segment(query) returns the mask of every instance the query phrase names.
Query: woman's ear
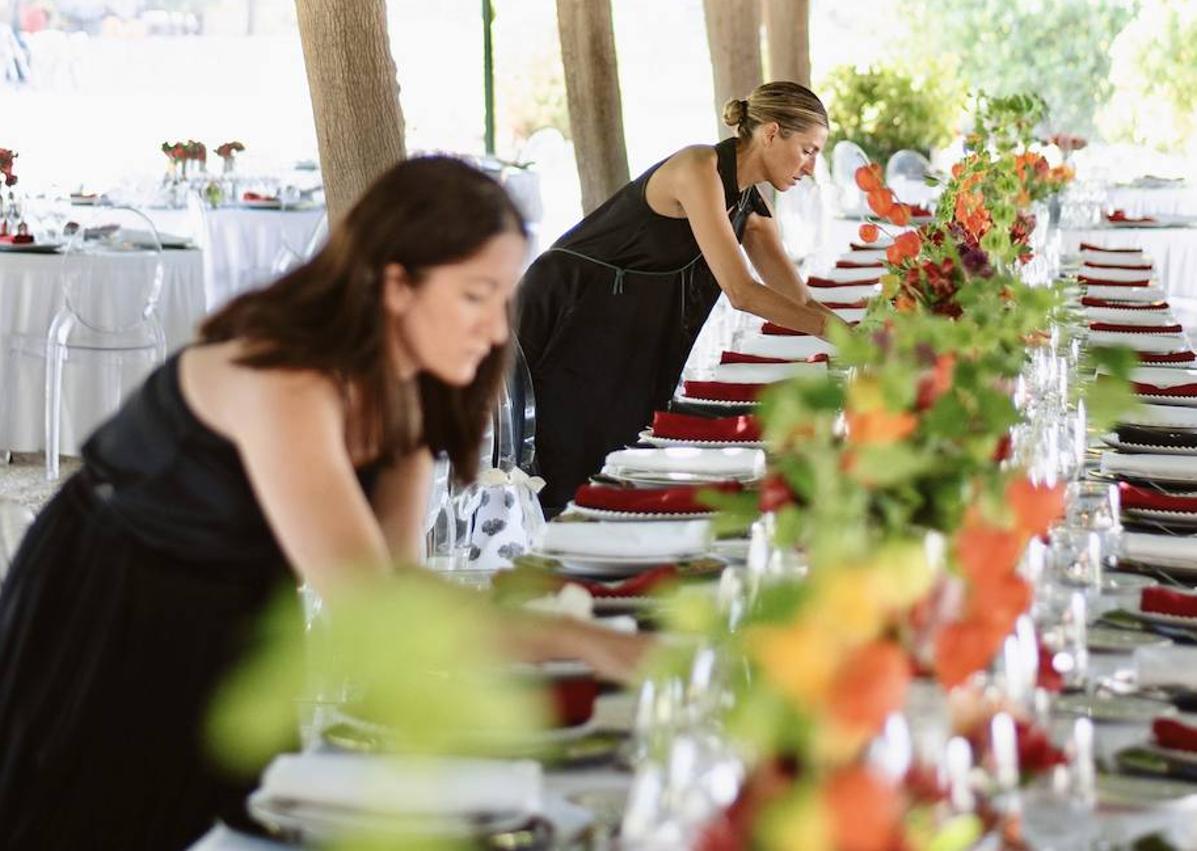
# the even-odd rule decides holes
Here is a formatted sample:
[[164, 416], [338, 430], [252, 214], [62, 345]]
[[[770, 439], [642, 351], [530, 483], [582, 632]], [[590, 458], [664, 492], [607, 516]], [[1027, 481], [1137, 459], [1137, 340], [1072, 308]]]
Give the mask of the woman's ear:
[[780, 126], [777, 122], [768, 122], [761, 125], [761, 133], [763, 141], [767, 144], [771, 144], [779, 134]]
[[388, 313], [397, 316], [404, 314], [408, 310], [414, 295], [407, 272], [400, 263], [389, 263], [383, 268], [382, 277], [382, 299], [384, 307]]

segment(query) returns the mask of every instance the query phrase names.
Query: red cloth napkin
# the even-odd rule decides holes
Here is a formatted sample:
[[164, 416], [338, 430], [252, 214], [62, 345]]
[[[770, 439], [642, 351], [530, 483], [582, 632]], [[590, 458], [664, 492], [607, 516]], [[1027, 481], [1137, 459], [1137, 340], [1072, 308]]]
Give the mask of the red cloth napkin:
[[1089, 324], [1089, 330], [1096, 331], [1127, 333], [1164, 334], [1174, 334], [1182, 332], [1183, 328], [1180, 324], [1176, 324], [1152, 326], [1145, 326], [1104, 322], [1094, 322]]
[[1197, 383], [1192, 383], [1167, 387], [1160, 387], [1146, 383], [1133, 382], [1133, 389], [1137, 394], [1170, 397], [1185, 397], [1197, 395]]
[[753, 384], [701, 381], [684, 381], [684, 387], [685, 395], [692, 399], [705, 399], [721, 401], [755, 402], [761, 393], [768, 388], [770, 384]]
[[816, 276], [808, 277], [806, 282], [808, 286], [819, 288], [836, 288], [862, 286], [870, 285], [878, 283], [880, 276], [874, 279], [848, 282], [833, 280]]
[[560, 727], [574, 727], [589, 721], [593, 715], [599, 690], [598, 680], [592, 672], [585, 675], [551, 678], [549, 685], [555, 720]]
[[910, 205], [910, 215], [914, 217], [929, 217], [934, 215], [933, 211], [927, 208], [917, 204]]
[[1155, 741], [1159, 746], [1170, 749], [1189, 751], [1197, 751], [1197, 729], [1177, 720], [1166, 718], [1158, 718], [1153, 721], [1152, 730]]
[[1108, 269], [1131, 270], [1153, 270], [1153, 263], [1125, 264], [1100, 263], [1089, 261], [1083, 265], [1093, 268]]
[[1120, 209], [1116, 209], [1111, 213], [1106, 215], [1107, 221], [1112, 222], [1137, 223], [1142, 222], [1156, 222], [1155, 218], [1149, 216], [1141, 217], [1136, 217], [1128, 216], [1124, 210]]
[[836, 262], [836, 268], [850, 269], [869, 268], [883, 268], [884, 264], [880, 261], [859, 262], [846, 260], [840, 260]]
[[812, 336], [807, 332], [799, 331], [771, 322], [766, 321], [762, 326], [762, 334], [773, 336]]
[[277, 196], [270, 196], [248, 191], [243, 194], [242, 199], [245, 201], [275, 201], [279, 200]]
[[662, 488], [626, 488], [601, 485], [582, 485], [575, 491], [574, 502], [584, 508], [652, 514], [696, 514], [709, 512], [713, 509], [697, 498], [702, 491], [739, 492], [743, 488], [737, 483], [723, 483], [716, 485], [690, 485]]
[[1081, 305], [1088, 307], [1113, 308], [1131, 310], [1164, 310], [1169, 308], [1169, 304], [1165, 302], [1122, 302], [1114, 300], [1086, 297], [1081, 298]]
[[1087, 284], [1094, 284], [1106, 286], [1140, 287], [1149, 285], [1150, 279], [1131, 281], [1118, 281], [1108, 280], [1086, 275], [1078, 275], [1078, 281]]
[[[862, 299], [855, 302], [822, 302], [822, 306], [830, 310], [845, 309], [856, 309], [865, 308], [869, 305], [867, 300]], [[874, 282], [861, 282], [864, 283], [876, 283]]]
[[678, 439], [714, 441], [758, 441], [762, 439], [760, 423], [754, 415], [746, 415], [718, 418], [712, 418], [660, 411], [654, 413], [652, 428], [654, 437]]
[[1138, 248], [1110, 248], [1084, 242], [1081, 242], [1079, 246], [1081, 250], [1104, 252], [1115, 254], [1124, 254], [1129, 253], [1133, 254], [1140, 253], [1142, 249]]
[[1192, 512], [1197, 512], [1197, 497], [1178, 496], [1161, 493], [1152, 489], [1136, 486], [1126, 482], [1119, 483], [1120, 503], [1121, 507], [1141, 509]]
[[759, 364], [777, 364], [803, 362], [808, 363], [825, 363], [830, 361], [829, 355], [825, 353], [816, 354], [805, 358], [793, 359], [755, 355], [725, 350], [721, 353], [720, 364], [746, 363]]
[[1138, 359], [1142, 362], [1147, 364], [1162, 363], [1186, 363], [1197, 360], [1197, 353], [1190, 351], [1177, 352], [1164, 354], [1157, 353], [1137, 352]]
[[1161, 586], [1149, 586], [1140, 590], [1140, 605], [1142, 611], [1197, 618], [1197, 594], [1184, 592]]
[[13, 234], [0, 236], [0, 242], [16, 245], [33, 244], [36, 238], [29, 234]]

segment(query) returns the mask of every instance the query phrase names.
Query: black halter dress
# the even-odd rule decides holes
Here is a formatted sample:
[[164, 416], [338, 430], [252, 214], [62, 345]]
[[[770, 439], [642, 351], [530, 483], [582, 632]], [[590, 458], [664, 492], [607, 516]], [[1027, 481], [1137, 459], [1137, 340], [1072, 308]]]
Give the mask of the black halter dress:
[[[537, 407], [536, 449], [539, 471], [548, 484], [540, 496], [547, 512], [560, 511], [587, 477], [598, 471], [607, 452], [636, 441], [639, 432], [672, 397], [688, 354], [721, 291], [700, 252], [688, 219], [664, 216], [652, 210], [645, 197], [646, 184], [661, 163], [657, 163], [606, 201], [561, 238], [529, 267], [519, 287], [517, 328], [519, 340], [531, 372]], [[714, 146], [726, 205], [737, 239], [741, 241], [749, 213], [771, 215], [756, 187], [738, 190], [735, 139], [727, 139]]]
[[[244, 652], [256, 619], [274, 594], [296, 583], [255, 498], [235, 446], [197, 420], [180, 393], [176, 353], [85, 443], [83, 471], [69, 479], [27, 532], [0, 593], [0, 848], [75, 851], [168, 851], [189, 845], [220, 815], [235, 821], [256, 778], [227, 776], [209, 757], [204, 738], [205, 717], [215, 688]], [[371, 470], [358, 475], [368, 489]]]

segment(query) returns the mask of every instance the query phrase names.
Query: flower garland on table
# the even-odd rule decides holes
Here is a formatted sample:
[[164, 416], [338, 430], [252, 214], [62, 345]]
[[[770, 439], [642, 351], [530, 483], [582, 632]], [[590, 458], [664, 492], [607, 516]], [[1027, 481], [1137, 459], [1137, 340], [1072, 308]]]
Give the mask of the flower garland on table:
[[[1010, 392], [1032, 346], [1044, 343], [1045, 329], [1067, 317], [1062, 289], [1022, 284], [1014, 270], [1030, 256], [1029, 236], [1035, 224], [1024, 210], [1044, 180], [1041, 160], [1024, 149], [1043, 102], [1034, 97], [986, 100], [971, 154], [952, 171], [933, 223], [895, 235], [887, 251], [882, 293], [856, 332], [832, 332], [845, 376], [799, 377], [764, 394], [759, 413], [771, 453], [769, 474], [759, 493], [714, 495], [727, 525], [746, 524], [763, 511], [773, 516], [773, 547], [806, 552], [808, 575], [765, 583], [734, 630], [695, 604], [681, 616], [747, 661], [733, 685], [735, 699], [725, 724], [754, 767], [738, 802], [703, 837], [706, 851], [753, 847], [872, 851], [918, 848], [959, 849], [975, 841], [981, 822], [971, 815], [945, 819], [936, 805], [945, 792], [916, 767], [904, 778], [885, 777], [868, 766], [862, 755], [890, 714], [901, 710], [913, 672], [932, 674], [944, 689], [955, 688], [989, 666], [1031, 600], [1031, 588], [1016, 570], [1029, 539], [1045, 534], [1063, 512], [1063, 486], [1036, 485], [1008, 462], [1010, 428], [1020, 420]], [[875, 243], [885, 225], [908, 226], [912, 212], [884, 185], [878, 165], [860, 168], [855, 178], [879, 220], [861, 226], [861, 239]], [[1026, 740], [1042, 743], [1025, 724]]]

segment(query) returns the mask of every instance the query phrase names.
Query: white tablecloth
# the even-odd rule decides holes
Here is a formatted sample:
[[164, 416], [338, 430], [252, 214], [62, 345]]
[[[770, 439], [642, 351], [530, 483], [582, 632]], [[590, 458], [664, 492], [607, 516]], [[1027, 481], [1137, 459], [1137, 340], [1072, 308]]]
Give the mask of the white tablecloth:
[[285, 249], [301, 257], [325, 212], [323, 208], [280, 210], [226, 207], [202, 211], [205, 221], [202, 229], [187, 210], [165, 209], [149, 209], [145, 211], [160, 231], [193, 237], [204, 251], [204, 274], [207, 311], [211, 311], [237, 295], [272, 281], [274, 265]]
[[1186, 299], [1197, 298], [1197, 227], [1146, 228], [1120, 228], [1107, 227], [1081, 230], [1065, 229], [1061, 231], [1061, 250], [1066, 254], [1076, 254], [1081, 241], [1110, 248], [1139, 247], [1151, 255], [1155, 263], [1159, 281], [1170, 297]]
[[1179, 186], [1151, 188], [1141, 187], [1114, 187], [1109, 191], [1108, 204], [1114, 208], [1124, 210], [1128, 216], [1137, 217], [1156, 215], [1176, 215], [1197, 216], [1197, 186], [1189, 184]]
[[[60, 283], [63, 259], [60, 255], [0, 254], [0, 379], [4, 401], [0, 409], [0, 450], [39, 451], [44, 448], [45, 359], [13, 350], [19, 336], [26, 344], [44, 340], [53, 317], [63, 302]], [[145, 365], [130, 362], [118, 370], [97, 358], [77, 357], [64, 368], [61, 451], [73, 455], [92, 429], [116, 409], [116, 385], [118, 381], [126, 396], [144, 378]], [[188, 342], [205, 311], [201, 252], [194, 250], [171, 250], [163, 253], [164, 275], [158, 310], [169, 351]], [[121, 281], [115, 277], [95, 282], [111, 292], [114, 299], [129, 297], [128, 288], [122, 293]]]

